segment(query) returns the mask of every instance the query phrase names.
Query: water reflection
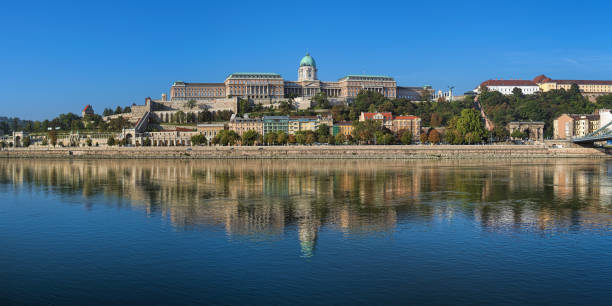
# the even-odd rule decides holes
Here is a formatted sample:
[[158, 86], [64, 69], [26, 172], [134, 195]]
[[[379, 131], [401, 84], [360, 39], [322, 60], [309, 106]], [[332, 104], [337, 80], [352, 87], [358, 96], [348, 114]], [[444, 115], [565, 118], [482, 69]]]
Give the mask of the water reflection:
[[110, 205], [139, 207], [152, 216], [158, 215], [166, 217], [179, 229], [210, 226], [223, 228], [230, 237], [245, 237], [249, 239], [279, 239], [290, 229], [296, 229], [302, 254], [308, 257], [314, 255], [318, 235], [322, 227], [338, 230], [347, 235], [365, 235], [381, 232], [391, 232], [400, 225], [441, 221], [448, 222], [461, 218], [476, 222], [483, 230], [502, 231], [527, 231], [576, 230], [588, 228], [610, 229], [612, 224], [612, 161], [597, 160], [393, 161], [159, 161], [128, 161], [4, 160], [0, 165], [0, 188], [7, 192], [29, 188], [76, 198], [85, 205], [102, 202]]

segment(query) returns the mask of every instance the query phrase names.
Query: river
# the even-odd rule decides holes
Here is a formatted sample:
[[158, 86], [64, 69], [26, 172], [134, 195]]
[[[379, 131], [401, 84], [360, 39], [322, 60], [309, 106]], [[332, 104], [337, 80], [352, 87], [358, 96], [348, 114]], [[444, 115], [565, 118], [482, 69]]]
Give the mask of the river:
[[309, 304], [612, 304], [612, 160], [567, 159], [497, 160], [418, 160], [408, 161], [352, 160], [38, 160], [0, 159], [0, 304]]

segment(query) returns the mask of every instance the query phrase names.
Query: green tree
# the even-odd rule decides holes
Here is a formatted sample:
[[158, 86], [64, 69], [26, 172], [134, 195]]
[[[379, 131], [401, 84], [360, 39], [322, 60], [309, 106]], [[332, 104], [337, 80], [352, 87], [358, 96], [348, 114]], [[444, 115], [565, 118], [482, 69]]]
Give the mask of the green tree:
[[226, 146], [230, 145], [231, 146], [235, 145], [240, 139], [240, 137], [235, 131], [231, 130], [222, 130], [213, 138], [212, 142], [215, 144]]
[[523, 132], [517, 129], [518, 130], [514, 130], [510, 135], [512, 138], [517, 139], [522, 139], [526, 138], [526, 133]]
[[207, 144], [207, 140], [205, 136], [203, 134], [199, 134], [191, 137], [191, 144], [194, 145], [202, 145]]
[[[482, 121], [480, 115], [478, 111], [474, 109], [465, 109], [461, 111], [461, 116], [457, 119], [456, 124], [456, 128], [459, 133], [464, 136], [471, 132], [470, 140], [473, 140], [469, 143], [474, 143], [481, 142], [482, 138], [486, 136], [486, 132]], [[468, 141], [467, 137], [465, 141]]]
[[22, 140], [22, 146], [25, 147], [29, 147], [31, 143], [31, 140], [29, 136], [25, 136]]
[[324, 136], [328, 136], [330, 133], [330, 127], [326, 124], [320, 124], [317, 128], [315, 132], [315, 135], [316, 133], [318, 137]]
[[112, 136], [110, 136], [107, 140], [107, 144], [108, 146], [112, 146], [116, 145], [117, 142], [116, 141], [114, 137]]
[[314, 143], [316, 138], [315, 134], [311, 131], [307, 131], [306, 134], [305, 143], [309, 145], [312, 145]]
[[291, 144], [296, 144], [297, 142], [296, 135], [291, 134], [291, 135], [288, 136], [288, 143]]
[[401, 135], [400, 138], [401, 143], [405, 145], [409, 145], [413, 143], [412, 142], [413, 136], [411, 131], [409, 130], [403, 130], [400, 135]]
[[261, 136], [257, 131], [253, 130], [249, 130], [245, 132], [244, 131], [242, 138], [242, 145], [251, 146], [253, 146], [255, 143], [259, 138]]
[[264, 135], [264, 141], [266, 144], [267, 145], [274, 145], [276, 142], [278, 138], [277, 139], [277, 134], [274, 132], [269, 132]]
[[306, 134], [302, 131], [300, 131], [296, 133], [295, 137], [298, 144], [302, 145], [306, 144]]
[[119, 114], [123, 113], [123, 108], [122, 110], [121, 106], [117, 106], [114, 112], [114, 114]]
[[148, 147], [152, 145], [152, 142], [150, 138], [148, 137], [147, 137], [143, 140], [142, 145]]
[[314, 95], [311, 100], [312, 102], [312, 107], [320, 109], [329, 109], [331, 106], [328, 100], [326, 93], [322, 92], [320, 92]]
[[91, 138], [88, 137], [86, 140], [86, 142], [87, 146], [91, 147], [93, 143]]
[[346, 137], [342, 134], [340, 133], [335, 136], [335, 144], [344, 144], [346, 141]]

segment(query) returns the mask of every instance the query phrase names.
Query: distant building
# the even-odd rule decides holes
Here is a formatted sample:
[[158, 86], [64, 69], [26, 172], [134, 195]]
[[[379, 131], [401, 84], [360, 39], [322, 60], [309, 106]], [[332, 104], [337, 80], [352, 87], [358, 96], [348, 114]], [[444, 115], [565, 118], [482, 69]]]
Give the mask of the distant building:
[[597, 130], [600, 126], [600, 116], [597, 112], [596, 114], [563, 114], [561, 115], [553, 121], [553, 139], [570, 139], [574, 137], [581, 137]]
[[589, 98], [594, 98], [603, 95], [612, 93], [612, 80], [554, 80], [544, 75], [541, 75], [534, 78], [534, 82], [538, 84], [542, 92], [561, 89], [569, 90], [572, 84], [576, 84], [583, 95]]
[[612, 93], [612, 80], [554, 80], [544, 75], [540, 75], [531, 80], [488, 80], [482, 83], [474, 90], [476, 93], [480, 93], [483, 87], [487, 87], [490, 91], [497, 91], [505, 95], [510, 95], [515, 87], [521, 89], [524, 94], [533, 94], [537, 92], [547, 92], [553, 90], [561, 90], [559, 89], [569, 90], [573, 83], [577, 85], [582, 95], [592, 100], [598, 96]]
[[221, 131], [225, 129], [226, 129], [226, 127], [224, 123], [206, 123], [204, 124], [198, 124], [197, 127], [197, 131], [201, 134], [205, 136], [208, 142], [209, 144], [216, 135]]
[[297, 81], [288, 81], [283, 79], [281, 75], [275, 73], [261, 72], [240, 72], [230, 74], [223, 83], [192, 83], [180, 81], [174, 82], [170, 90], [170, 101], [204, 100], [209, 99], [218, 99], [233, 96], [248, 99], [260, 99], [279, 100], [289, 96], [300, 97], [309, 99], [319, 93], [324, 93], [330, 98], [340, 98], [345, 100], [356, 97], [361, 90], [365, 90], [377, 92], [389, 98], [396, 98], [398, 89], [396, 82], [392, 77], [377, 75], [348, 75], [335, 81], [320, 81], [317, 76], [318, 70], [315, 60], [310, 54], [306, 54], [299, 63]]
[[512, 122], [508, 123], [507, 128], [511, 135], [515, 131], [519, 131], [527, 134], [528, 139], [542, 142], [544, 139], [544, 127], [545, 123], [540, 121], [534, 122], [536, 121], [528, 121], [524, 122]]
[[540, 87], [534, 82], [530, 80], [488, 80], [482, 83], [473, 91], [480, 94], [485, 86], [489, 91], [496, 91], [501, 93], [505, 95], [511, 95], [516, 87], [521, 90], [523, 94], [533, 94], [540, 91]]
[[263, 122], [263, 135], [272, 132], [277, 132], [282, 131], [287, 134], [289, 134], [289, 116], [264, 116], [262, 120]]
[[390, 130], [397, 134], [403, 131], [410, 131], [415, 139], [420, 136], [421, 124], [421, 118], [416, 116], [396, 116], [393, 117]]
[[381, 125], [390, 129], [392, 124], [393, 116], [391, 112], [378, 112], [374, 113], [366, 112], [361, 112], [359, 119], [360, 123], [361, 122], [368, 120], [380, 121], [383, 124]]
[[229, 123], [229, 129], [234, 131], [242, 137], [242, 136], [246, 131], [253, 130], [263, 136], [263, 122], [261, 118], [249, 118], [247, 114], [242, 118], [233, 115]]
[[344, 121], [346, 122], [338, 122], [333, 125], [332, 130], [332, 134], [334, 137], [340, 134], [344, 135], [346, 137], [352, 136], [353, 128], [352, 122], [348, 122]]
[[92, 106], [88, 104], [82, 111], [82, 117], [84, 117], [94, 115], [94, 111]]

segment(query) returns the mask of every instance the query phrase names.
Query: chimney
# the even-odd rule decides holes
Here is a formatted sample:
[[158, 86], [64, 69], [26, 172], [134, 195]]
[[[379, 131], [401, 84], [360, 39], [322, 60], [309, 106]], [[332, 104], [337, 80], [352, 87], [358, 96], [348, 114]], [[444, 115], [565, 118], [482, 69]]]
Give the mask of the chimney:
[[167, 100], [167, 95], [166, 93], [162, 93], [161, 96], [161, 100], [164, 102], [168, 101]]

